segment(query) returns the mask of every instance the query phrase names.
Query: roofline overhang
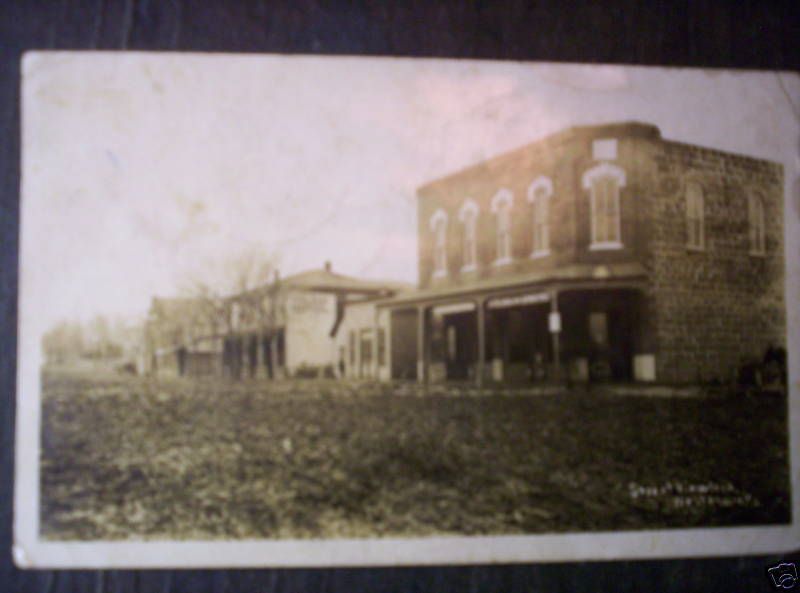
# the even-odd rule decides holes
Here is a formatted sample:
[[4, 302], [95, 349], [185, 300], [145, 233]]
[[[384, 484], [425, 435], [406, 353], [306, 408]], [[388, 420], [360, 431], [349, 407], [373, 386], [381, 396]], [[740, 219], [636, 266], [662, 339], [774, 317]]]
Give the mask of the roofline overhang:
[[574, 274], [574, 267], [566, 267], [548, 274], [536, 274], [512, 277], [501, 282], [495, 281], [441, 289], [429, 289], [405, 294], [394, 298], [374, 302], [377, 308], [399, 309], [432, 305], [444, 305], [482, 299], [520, 295], [533, 290], [562, 292], [566, 291], [626, 288], [645, 290], [649, 284], [647, 272], [639, 263], [621, 265], [626, 267], [613, 273], [610, 265], [588, 266], [594, 270], [588, 275]]

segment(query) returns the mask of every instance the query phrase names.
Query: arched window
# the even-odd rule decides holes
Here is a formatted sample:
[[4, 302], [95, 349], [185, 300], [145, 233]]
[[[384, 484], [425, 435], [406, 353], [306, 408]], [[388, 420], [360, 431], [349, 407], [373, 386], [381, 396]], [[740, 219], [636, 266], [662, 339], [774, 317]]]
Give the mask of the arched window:
[[620, 189], [626, 185], [625, 172], [617, 166], [605, 162], [585, 172], [582, 179], [584, 188], [590, 191], [591, 223], [591, 242], [590, 249], [617, 249], [622, 247], [620, 214]]
[[447, 275], [447, 215], [442, 209], [438, 209], [433, 215], [430, 220], [430, 228], [434, 235], [434, 247], [433, 252], [434, 266], [433, 273], [434, 277], [439, 277]]
[[550, 201], [553, 191], [551, 179], [540, 175], [531, 185], [528, 190], [528, 200], [532, 205], [532, 248], [531, 257], [541, 257], [549, 254], [549, 219]]
[[459, 212], [459, 218], [463, 225], [463, 241], [462, 245], [463, 257], [462, 271], [466, 272], [475, 270], [477, 265], [477, 222], [479, 209], [476, 203], [470, 199], [463, 204]]
[[503, 189], [498, 192], [492, 200], [491, 205], [492, 212], [496, 215], [496, 259], [494, 263], [497, 265], [502, 265], [511, 262], [512, 245], [511, 230], [511, 209], [513, 202], [513, 195], [509, 190]]
[[687, 247], [694, 249], [703, 249], [705, 244], [704, 227], [704, 199], [703, 190], [699, 183], [691, 182], [687, 185], [686, 192], [686, 208], [687, 230]]
[[749, 206], [748, 210], [749, 216], [749, 227], [750, 249], [751, 254], [761, 255], [765, 253], [765, 215], [763, 198], [757, 194], [751, 194], [749, 197]]

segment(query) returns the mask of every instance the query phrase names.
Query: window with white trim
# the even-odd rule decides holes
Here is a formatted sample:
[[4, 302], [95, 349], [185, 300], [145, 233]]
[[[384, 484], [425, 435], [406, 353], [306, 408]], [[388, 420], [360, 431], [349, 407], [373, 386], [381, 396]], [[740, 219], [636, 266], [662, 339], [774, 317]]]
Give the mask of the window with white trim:
[[622, 247], [621, 232], [620, 190], [625, 184], [625, 173], [621, 168], [607, 163], [603, 163], [585, 172], [583, 178], [583, 188], [589, 190], [591, 217], [591, 242], [590, 249], [617, 249]]
[[495, 265], [501, 265], [511, 262], [512, 249], [511, 224], [511, 209], [513, 201], [513, 196], [509, 190], [502, 190], [495, 195], [492, 201], [492, 211], [496, 217], [496, 256]]
[[436, 278], [447, 274], [447, 215], [441, 208], [434, 213], [430, 220], [430, 226], [434, 236], [434, 250], [433, 248], [434, 264], [433, 274]]
[[552, 183], [548, 177], [540, 176], [530, 186], [528, 192], [528, 199], [532, 206], [532, 248], [531, 257], [541, 257], [549, 254], [549, 233], [550, 201], [553, 190]]
[[476, 269], [477, 263], [477, 224], [479, 209], [476, 203], [472, 200], [467, 200], [462, 206], [459, 212], [459, 218], [463, 225], [462, 244], [462, 271], [467, 272]]
[[702, 186], [698, 183], [694, 182], [690, 182], [687, 186], [686, 191], [686, 209], [687, 231], [687, 247], [694, 249], [703, 249], [705, 245], [704, 226], [704, 198]]
[[757, 194], [751, 194], [748, 199], [749, 231], [750, 253], [757, 255], [763, 255], [765, 252], [765, 215], [763, 198]]

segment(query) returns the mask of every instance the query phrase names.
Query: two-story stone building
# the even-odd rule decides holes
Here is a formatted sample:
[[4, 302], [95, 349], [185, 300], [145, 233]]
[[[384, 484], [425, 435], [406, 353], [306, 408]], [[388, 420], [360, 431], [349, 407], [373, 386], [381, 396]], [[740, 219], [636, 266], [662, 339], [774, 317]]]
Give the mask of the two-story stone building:
[[760, 357], [768, 346], [785, 346], [783, 231], [783, 172], [780, 164], [663, 139], [657, 127], [636, 122], [573, 128], [424, 185], [418, 192], [419, 290], [375, 303], [376, 310], [389, 312], [382, 328], [388, 335], [391, 378], [414, 376], [421, 380], [462, 379], [511, 382], [570, 377], [683, 383], [729, 378], [744, 359]]

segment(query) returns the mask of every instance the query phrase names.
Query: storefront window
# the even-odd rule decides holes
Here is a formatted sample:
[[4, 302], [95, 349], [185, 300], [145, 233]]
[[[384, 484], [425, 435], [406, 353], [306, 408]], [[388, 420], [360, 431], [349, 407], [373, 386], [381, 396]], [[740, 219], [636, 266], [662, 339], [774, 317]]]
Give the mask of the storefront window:
[[608, 342], [608, 337], [607, 316], [605, 312], [595, 312], [589, 314], [589, 332], [593, 343], [598, 346], [606, 346]]

